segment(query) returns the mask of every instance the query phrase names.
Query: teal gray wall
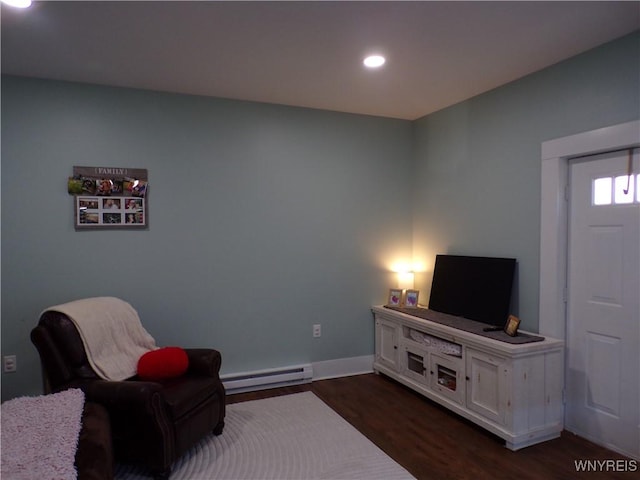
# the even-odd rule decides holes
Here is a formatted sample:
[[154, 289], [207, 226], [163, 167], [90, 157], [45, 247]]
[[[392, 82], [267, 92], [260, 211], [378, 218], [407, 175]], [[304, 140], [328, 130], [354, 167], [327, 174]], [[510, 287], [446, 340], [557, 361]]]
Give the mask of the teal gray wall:
[[522, 320], [522, 328], [538, 331], [541, 145], [544, 141], [640, 118], [640, 34], [635, 33], [507, 85], [415, 121], [415, 161], [412, 202], [414, 207], [413, 236], [414, 259], [423, 265], [423, 272], [416, 275], [417, 286], [424, 292], [430, 291], [434, 257], [438, 253], [515, 257], [518, 261], [513, 310]]
[[[223, 354], [224, 374], [371, 354], [374, 336], [370, 304], [384, 302], [392, 277], [388, 268], [393, 256], [411, 256], [410, 171], [412, 140], [412, 123], [405, 121], [208, 98], [7, 77], [2, 82], [2, 353], [18, 355], [18, 372], [2, 375], [3, 397], [40, 392], [39, 361], [28, 335], [45, 307], [84, 297], [108, 295], [129, 300], [158, 344], [218, 348]], [[74, 231], [73, 198], [66, 192], [66, 181], [74, 165], [148, 168], [149, 175], [149, 229], [142, 231]], [[312, 324], [322, 323], [322, 338], [312, 339]]]
[[[2, 397], [40, 393], [39, 363], [28, 336], [43, 308], [85, 296], [114, 295], [133, 303], [146, 327], [161, 345], [212, 346], [223, 351], [225, 373], [373, 354], [373, 328], [369, 305], [384, 302], [387, 288], [396, 284], [390, 269], [394, 262], [416, 259], [424, 268], [415, 278], [426, 303], [435, 253], [513, 256], [519, 261], [515, 306], [525, 328], [537, 331], [541, 141], [640, 118], [640, 34], [636, 33], [487, 93], [413, 122], [235, 101], [8, 77], [2, 78], [2, 354], [18, 354], [18, 373], [2, 374]], [[72, 199], [66, 192], [66, 179], [75, 164], [147, 168], [150, 174], [148, 231], [74, 231]], [[313, 323], [322, 323], [322, 338], [311, 338]]]

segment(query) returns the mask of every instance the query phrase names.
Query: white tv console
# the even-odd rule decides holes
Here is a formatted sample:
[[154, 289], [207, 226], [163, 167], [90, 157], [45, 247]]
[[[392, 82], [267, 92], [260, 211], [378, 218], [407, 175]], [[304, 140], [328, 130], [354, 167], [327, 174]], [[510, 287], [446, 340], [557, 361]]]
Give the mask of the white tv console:
[[375, 350], [374, 371], [390, 377], [484, 428], [505, 440], [507, 449], [516, 450], [560, 436], [563, 426], [563, 384], [564, 358], [563, 341], [547, 337], [542, 341], [520, 344], [512, 344], [471, 333], [376, 305], [372, 310], [375, 320]]

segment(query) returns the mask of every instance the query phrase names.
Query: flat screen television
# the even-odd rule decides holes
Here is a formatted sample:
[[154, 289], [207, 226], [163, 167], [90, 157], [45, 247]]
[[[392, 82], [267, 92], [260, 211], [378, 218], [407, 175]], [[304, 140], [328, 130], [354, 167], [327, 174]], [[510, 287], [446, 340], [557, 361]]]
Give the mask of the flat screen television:
[[516, 260], [511, 258], [480, 257], [451, 255], [437, 255], [436, 259], [429, 303], [429, 309], [478, 321], [494, 326], [503, 326], [508, 318], [510, 307]]

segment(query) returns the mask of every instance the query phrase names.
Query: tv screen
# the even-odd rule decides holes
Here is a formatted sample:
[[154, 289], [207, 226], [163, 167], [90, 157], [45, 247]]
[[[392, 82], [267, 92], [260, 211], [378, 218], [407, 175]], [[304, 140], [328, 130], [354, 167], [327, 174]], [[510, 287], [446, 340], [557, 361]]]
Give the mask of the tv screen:
[[429, 309], [474, 320], [495, 326], [503, 326], [508, 318], [509, 313], [516, 260], [509, 258], [479, 257], [451, 255], [437, 255], [436, 259], [429, 303]]

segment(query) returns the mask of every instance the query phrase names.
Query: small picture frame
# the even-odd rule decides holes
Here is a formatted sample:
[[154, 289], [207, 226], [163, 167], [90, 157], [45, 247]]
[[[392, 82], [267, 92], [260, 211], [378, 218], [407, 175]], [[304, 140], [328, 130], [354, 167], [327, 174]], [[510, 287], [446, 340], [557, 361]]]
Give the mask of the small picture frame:
[[398, 307], [402, 306], [402, 290], [400, 289], [390, 289], [389, 292], [387, 306], [394, 307]]
[[415, 290], [410, 289], [406, 290], [404, 304], [405, 308], [418, 308], [418, 306], [419, 290]]
[[520, 322], [519, 318], [513, 315], [509, 315], [509, 316], [505, 325], [504, 330], [506, 334], [513, 337], [517, 336], [517, 331], [519, 327]]

